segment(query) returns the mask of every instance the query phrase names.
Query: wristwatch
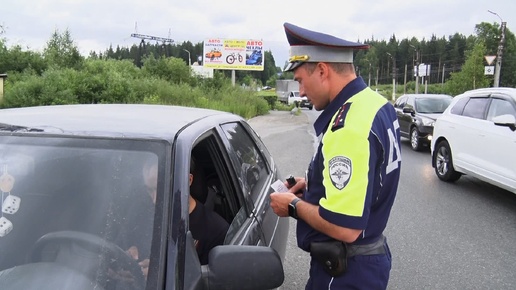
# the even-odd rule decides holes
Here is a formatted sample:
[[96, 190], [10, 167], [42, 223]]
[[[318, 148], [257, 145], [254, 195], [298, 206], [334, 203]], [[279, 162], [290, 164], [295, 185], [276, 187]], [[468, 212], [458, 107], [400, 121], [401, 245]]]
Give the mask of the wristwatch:
[[289, 216], [293, 218], [298, 219], [297, 209], [296, 205], [301, 199], [296, 197], [296, 198], [291, 201], [288, 206], [288, 212]]

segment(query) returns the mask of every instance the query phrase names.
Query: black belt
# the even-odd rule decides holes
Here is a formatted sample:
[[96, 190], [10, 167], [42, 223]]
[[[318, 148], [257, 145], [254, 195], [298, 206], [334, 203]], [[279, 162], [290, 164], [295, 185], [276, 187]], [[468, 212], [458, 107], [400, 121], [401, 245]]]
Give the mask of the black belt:
[[323, 270], [333, 277], [337, 277], [345, 273], [347, 269], [347, 259], [354, 256], [363, 255], [375, 255], [386, 254], [385, 238], [383, 235], [375, 242], [370, 244], [360, 245], [346, 244], [340, 241], [335, 240], [322, 242], [310, 242], [310, 253], [311, 257], [320, 263]]
[[369, 244], [361, 245], [357, 245], [347, 244], [347, 256], [348, 258], [353, 256], [362, 255], [373, 255], [386, 254], [385, 243], [385, 236], [382, 235], [376, 242]]

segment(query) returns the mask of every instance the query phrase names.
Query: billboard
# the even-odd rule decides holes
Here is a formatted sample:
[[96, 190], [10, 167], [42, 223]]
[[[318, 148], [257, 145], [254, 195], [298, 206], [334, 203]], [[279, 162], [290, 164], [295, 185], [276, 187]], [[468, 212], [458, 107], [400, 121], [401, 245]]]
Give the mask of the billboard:
[[232, 70], [248, 70], [263, 71], [264, 67], [263, 46], [263, 40], [227, 39], [211, 38], [204, 41], [203, 54], [203, 66], [208, 68]]

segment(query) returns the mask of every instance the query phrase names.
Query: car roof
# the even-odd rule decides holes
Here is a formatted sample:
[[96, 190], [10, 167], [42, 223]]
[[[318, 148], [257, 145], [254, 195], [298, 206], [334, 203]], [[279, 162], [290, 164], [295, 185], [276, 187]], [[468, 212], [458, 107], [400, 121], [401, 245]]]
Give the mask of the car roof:
[[496, 93], [503, 93], [512, 95], [516, 95], [516, 88], [502, 87], [490, 87], [488, 88], [481, 88], [477, 89], [469, 90], [463, 93], [463, 94], [470, 93], [479, 93], [483, 92]]
[[42, 132], [63, 135], [116, 136], [143, 138], [158, 138], [172, 140], [178, 131], [192, 122], [215, 115], [234, 115], [229, 113], [213, 110], [187, 107], [160, 105], [130, 104], [87, 104], [83, 105], [68, 105], [46, 106], [5, 109], [0, 110], [0, 123], [43, 130]]
[[446, 94], [405, 94], [400, 97], [402, 97], [407, 96], [405, 97], [423, 98], [451, 98], [451, 96]]
[[488, 88], [482, 88], [465, 91], [465, 92], [458, 95], [453, 98], [459, 100], [460, 99], [470, 97], [485, 97], [487, 93], [488, 94], [498, 94], [505, 95], [511, 98], [515, 101], [516, 101], [516, 88], [502, 87], [492, 87]]

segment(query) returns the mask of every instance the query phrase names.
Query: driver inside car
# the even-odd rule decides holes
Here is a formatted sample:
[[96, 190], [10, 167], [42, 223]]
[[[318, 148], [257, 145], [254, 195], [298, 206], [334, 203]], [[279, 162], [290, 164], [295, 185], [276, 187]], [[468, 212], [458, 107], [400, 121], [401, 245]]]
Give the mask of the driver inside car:
[[[140, 221], [130, 223], [134, 226], [129, 226], [129, 231], [130, 235], [125, 236], [126, 241], [132, 241], [132, 245], [125, 250], [133, 259], [137, 260], [144, 276], [147, 277], [149, 265], [150, 249], [146, 244], [141, 242], [143, 236], [152, 235], [152, 222], [154, 207], [156, 202], [158, 171], [157, 159], [150, 159], [145, 162], [142, 170], [142, 174], [144, 183], [147, 193], [141, 202], [137, 207], [141, 214], [138, 214]], [[215, 212], [207, 208], [200, 202], [195, 199], [190, 194], [189, 199], [189, 228], [193, 237], [201, 265], [208, 264], [208, 255], [210, 250], [216, 246], [223, 244], [229, 226], [228, 222]], [[190, 167], [189, 184], [191, 187], [194, 177], [193, 173], [195, 170], [195, 161], [192, 157]], [[117, 277], [121, 280], [125, 277]], [[151, 217], [148, 220], [144, 217]]]

